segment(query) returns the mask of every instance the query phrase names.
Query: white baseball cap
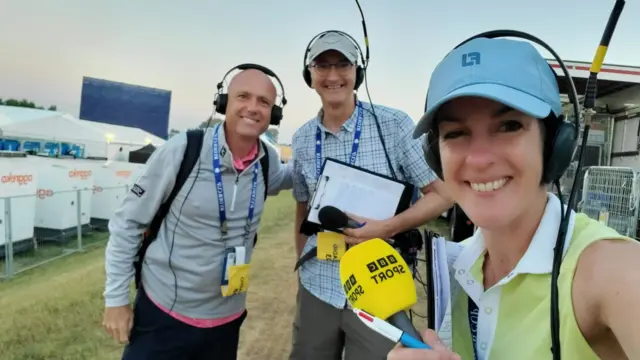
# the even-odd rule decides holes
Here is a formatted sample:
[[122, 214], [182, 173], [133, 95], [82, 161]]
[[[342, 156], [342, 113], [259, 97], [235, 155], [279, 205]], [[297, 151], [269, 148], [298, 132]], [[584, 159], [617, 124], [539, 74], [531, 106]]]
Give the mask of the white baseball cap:
[[355, 44], [345, 35], [335, 32], [329, 32], [315, 40], [308, 53], [308, 60], [312, 61], [321, 54], [327, 51], [332, 50], [338, 51], [342, 54], [352, 63], [357, 63], [358, 55], [358, 50]]

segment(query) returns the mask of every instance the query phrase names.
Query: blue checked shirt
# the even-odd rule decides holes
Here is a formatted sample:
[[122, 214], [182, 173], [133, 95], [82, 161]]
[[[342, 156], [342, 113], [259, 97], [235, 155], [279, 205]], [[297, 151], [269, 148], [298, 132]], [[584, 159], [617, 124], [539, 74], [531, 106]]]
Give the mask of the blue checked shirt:
[[[342, 161], [349, 162], [358, 110], [357, 106], [352, 115], [343, 125], [337, 135], [332, 134], [321, 123], [322, 112], [299, 128], [292, 139], [294, 183], [293, 190], [294, 198], [299, 202], [309, 202], [317, 182], [316, 174], [315, 147], [316, 131], [319, 126], [322, 131], [322, 159], [329, 157]], [[420, 188], [429, 184], [437, 178], [425, 161], [421, 143], [422, 139], [412, 139], [412, 133], [415, 125], [411, 118], [402, 111], [378, 105], [374, 105], [387, 150], [396, 175], [399, 180], [406, 181]], [[341, 309], [346, 307], [346, 298], [340, 281], [338, 261], [323, 261], [313, 258], [299, 268], [299, 274], [302, 285], [311, 293], [328, 304]], [[382, 175], [392, 176], [386, 160], [382, 144], [378, 135], [371, 104], [362, 102], [364, 109], [364, 121], [355, 166], [368, 169]], [[309, 238], [301, 253], [305, 254], [317, 245], [315, 234]]]

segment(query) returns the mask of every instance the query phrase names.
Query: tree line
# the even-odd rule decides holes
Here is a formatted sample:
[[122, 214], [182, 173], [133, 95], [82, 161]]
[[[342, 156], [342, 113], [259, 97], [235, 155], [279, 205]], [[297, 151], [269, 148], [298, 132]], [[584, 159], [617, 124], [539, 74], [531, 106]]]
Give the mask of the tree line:
[[[0, 98], [0, 105], [12, 106], [19, 107], [39, 109], [45, 110], [45, 107], [36, 104], [32, 101], [25, 99], [20, 100], [14, 99], [10, 99], [4, 100]], [[215, 125], [224, 121], [223, 119], [216, 117], [209, 117], [198, 125], [198, 128], [203, 129], [207, 127], [214, 127]], [[267, 131], [268, 136], [272, 138], [276, 142], [277, 142], [279, 131], [275, 128], [269, 128]], [[46, 109], [52, 111], [57, 111], [57, 105], [51, 105]], [[169, 136], [172, 136], [180, 132], [174, 129], [170, 129]]]
[[[0, 105], [29, 108], [40, 109], [44, 110], [45, 108], [46, 107], [38, 105], [33, 102], [26, 99], [19, 100], [15, 99], [10, 99], [4, 100], [0, 98]], [[55, 105], [51, 105], [46, 109], [52, 111], [57, 111], [57, 106]]]

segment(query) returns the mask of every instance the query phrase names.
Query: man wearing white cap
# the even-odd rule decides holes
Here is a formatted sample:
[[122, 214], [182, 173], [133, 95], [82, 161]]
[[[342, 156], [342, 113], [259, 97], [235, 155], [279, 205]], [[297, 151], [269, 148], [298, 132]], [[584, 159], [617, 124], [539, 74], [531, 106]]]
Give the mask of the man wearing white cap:
[[347, 34], [337, 31], [328, 31], [315, 37], [306, 51], [303, 77], [308, 86], [317, 92], [322, 102], [322, 107], [319, 113], [296, 131], [293, 137], [294, 187], [293, 192], [297, 203], [296, 216], [295, 243], [298, 259], [300, 284], [293, 333], [293, 347], [289, 360], [336, 360], [344, 358], [348, 360], [366, 360], [384, 359], [395, 344], [369, 329], [348, 309], [339, 274], [339, 261], [321, 260], [317, 256], [307, 257], [317, 245], [317, 236], [302, 224], [324, 160], [328, 157], [411, 183], [421, 190], [424, 195], [409, 209], [391, 218], [379, 221], [368, 219], [362, 228], [345, 230], [347, 244], [354, 244], [374, 238], [390, 238], [401, 232], [415, 228], [439, 216], [451, 206], [451, 202], [440, 195], [442, 184], [428, 166], [424, 158], [420, 140], [411, 138], [415, 123], [407, 114], [399, 110], [360, 101], [354, 93], [363, 82], [365, 75], [364, 70], [358, 63], [358, 54], [362, 55], [356, 41]]

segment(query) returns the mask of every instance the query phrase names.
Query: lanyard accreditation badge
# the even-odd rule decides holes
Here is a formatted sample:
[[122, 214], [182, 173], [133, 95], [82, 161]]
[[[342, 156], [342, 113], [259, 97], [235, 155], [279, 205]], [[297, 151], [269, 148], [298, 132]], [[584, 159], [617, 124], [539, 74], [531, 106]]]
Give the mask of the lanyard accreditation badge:
[[[340, 260], [346, 250], [346, 245], [344, 239], [344, 235], [338, 233], [327, 231], [317, 233], [317, 258], [320, 260], [332, 260], [336, 261]], [[355, 165], [363, 124], [363, 120], [364, 116], [362, 103], [358, 100], [357, 105], [357, 117], [354, 134], [351, 153], [348, 160], [350, 165]], [[322, 131], [318, 125], [316, 133], [315, 155], [316, 167], [316, 178], [319, 179], [321, 175], [322, 163]]]
[[[259, 163], [257, 161], [253, 168], [250, 202], [246, 223], [244, 229], [244, 246], [228, 247], [225, 250], [222, 269], [221, 286], [221, 292], [224, 297], [246, 292], [249, 284], [249, 265], [246, 261], [246, 248], [248, 241], [255, 208], [259, 167]], [[213, 141], [213, 168], [217, 195], [218, 199], [220, 227], [222, 240], [227, 246], [226, 241], [228, 230], [224, 193], [221, 172], [218, 133], [221, 125], [219, 123], [214, 130]]]

